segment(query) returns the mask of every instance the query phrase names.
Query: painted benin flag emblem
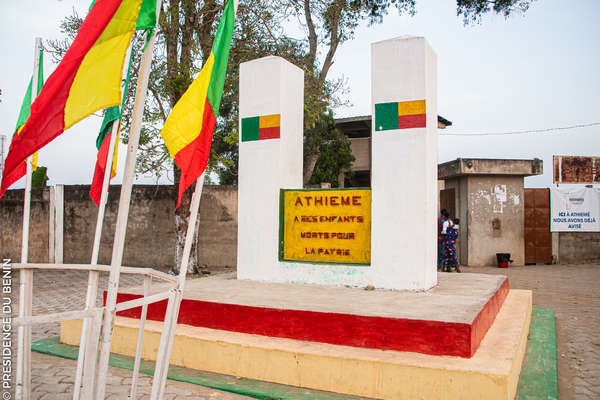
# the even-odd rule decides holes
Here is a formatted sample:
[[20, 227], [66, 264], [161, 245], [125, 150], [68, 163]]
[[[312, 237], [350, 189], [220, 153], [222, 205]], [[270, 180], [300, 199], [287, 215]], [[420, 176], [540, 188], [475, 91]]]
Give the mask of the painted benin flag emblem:
[[393, 130], [415, 128], [426, 128], [426, 104], [425, 100], [416, 100], [414, 101], [395, 102], [385, 103], [380, 103], [375, 105], [375, 123], [376, 131]]
[[280, 113], [271, 115], [256, 117], [242, 118], [242, 142], [251, 141], [270, 139], [276, 139], [280, 138]]

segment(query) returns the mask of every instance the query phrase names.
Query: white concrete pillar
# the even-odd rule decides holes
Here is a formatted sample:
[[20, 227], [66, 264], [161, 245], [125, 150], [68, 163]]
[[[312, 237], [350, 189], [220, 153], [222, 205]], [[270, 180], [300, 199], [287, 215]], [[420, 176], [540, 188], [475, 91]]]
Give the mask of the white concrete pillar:
[[437, 212], [437, 57], [424, 37], [400, 37], [372, 44], [372, 110], [373, 114], [372, 143], [372, 278], [375, 286], [417, 290], [430, 288], [437, 283], [436, 253], [437, 249], [436, 223]]
[[49, 231], [48, 229], [49, 234], [48, 239], [49, 248], [48, 263], [55, 263], [55, 191], [54, 186], [50, 186], [49, 189]]
[[240, 139], [239, 148], [238, 197], [238, 251], [237, 273], [238, 279], [247, 279], [271, 281], [279, 272], [278, 250], [279, 230], [279, 191], [283, 188], [302, 188], [303, 148], [303, 71], [280, 57], [271, 56], [240, 64], [239, 116]]
[[54, 262], [58, 264], [63, 264], [63, 255], [64, 233], [63, 224], [64, 226], [64, 185], [60, 184], [55, 186], [55, 201], [54, 205], [55, 211], [55, 234], [54, 236], [55, 244], [54, 248], [55, 252], [54, 258]]

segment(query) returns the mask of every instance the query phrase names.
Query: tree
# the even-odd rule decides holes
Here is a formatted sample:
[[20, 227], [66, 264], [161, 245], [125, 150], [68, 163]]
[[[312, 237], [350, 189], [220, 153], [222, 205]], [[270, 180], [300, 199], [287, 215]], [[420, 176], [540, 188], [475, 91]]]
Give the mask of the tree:
[[[149, 89], [152, 100], [148, 109], [149, 123], [141, 141], [141, 149], [145, 152], [139, 172], [154, 171], [164, 166], [167, 156], [159, 131], [168, 113], [183, 94], [210, 53], [213, 38], [225, 3], [212, 0], [201, 2], [190, 0], [171, 0], [164, 5], [159, 21], [160, 31], [159, 52], [155, 57]], [[236, 18], [236, 26], [230, 56], [229, 66], [221, 104], [209, 166], [209, 171], [237, 164], [237, 111], [239, 63], [271, 54], [279, 54], [295, 60], [301, 55], [301, 47], [282, 37], [279, 21], [285, 15], [276, 3], [261, 0], [257, 1], [248, 0], [240, 2]], [[175, 273], [180, 263], [189, 215], [189, 206], [194, 187], [189, 187], [175, 213], [177, 242], [176, 246]], [[197, 235], [198, 223], [188, 272], [196, 272], [197, 262]], [[180, 171], [173, 163], [175, 187], [179, 184]]]
[[307, 46], [307, 54], [303, 63], [306, 74], [305, 86], [309, 89], [306, 94], [304, 164], [303, 179], [305, 184], [311, 180], [315, 166], [321, 154], [337, 154], [333, 149], [344, 145], [337, 140], [327, 139], [321, 130], [311, 128], [320, 125], [328, 125], [320, 120], [328, 115], [325, 108], [337, 105], [338, 99], [336, 95], [343, 89], [343, 81], [329, 81], [327, 77], [334, 60], [335, 55], [340, 45], [354, 37], [355, 30], [362, 20], [372, 24], [379, 23], [392, 5], [400, 12], [414, 13], [415, 0], [335, 0], [331, 1], [315, 0], [291, 0], [289, 4], [295, 17], [300, 21], [305, 35], [303, 39]]
[[[170, 111], [189, 86], [210, 53], [214, 35], [224, 7], [224, 1], [164, 0], [159, 18], [157, 37], [149, 83], [147, 100], [145, 105], [136, 172], [142, 174], [150, 172], [160, 177], [174, 170], [174, 186], [178, 188], [180, 172], [171, 159], [160, 135], [160, 131]], [[209, 171], [237, 163], [237, 90], [239, 71], [239, 63], [270, 54], [284, 55], [293, 62], [297, 62], [303, 56], [301, 46], [283, 37], [280, 22], [286, 15], [277, 3], [264, 0], [241, 0], [239, 5], [227, 76], [215, 133], [215, 145], [211, 151]], [[123, 108], [123, 121], [124, 143], [127, 141], [139, 65], [144, 38], [143, 33], [137, 33], [134, 39], [130, 89]], [[180, 206], [175, 212], [176, 230], [176, 248], [173, 272], [177, 273], [181, 260], [194, 184], [185, 193]], [[55, 62], [60, 60], [75, 37], [83, 19], [75, 13], [63, 20], [60, 27], [65, 37], [47, 42]], [[188, 269], [189, 273], [197, 272], [198, 265], [197, 250], [197, 225]]]
[[[334, 82], [328, 81], [327, 77], [334, 60], [336, 52], [341, 44], [354, 38], [355, 30], [362, 21], [371, 25], [382, 22], [384, 16], [394, 7], [398, 13], [414, 15], [416, 0], [288, 0], [295, 17], [301, 22], [305, 35], [302, 40], [308, 44], [307, 55], [304, 61], [306, 76], [305, 86], [309, 89], [305, 95], [305, 107], [309, 109], [305, 113], [304, 179], [305, 184], [310, 181], [316, 163], [323, 151], [330, 154], [336, 154], [328, 146], [336, 147], [341, 145], [337, 141], [325, 140], [320, 131], [310, 129], [325, 113], [325, 108], [338, 102], [336, 95], [343, 87], [340, 81]], [[479, 21], [482, 15], [492, 11], [507, 17], [517, 11], [525, 12], [532, 0], [457, 0], [457, 14], [463, 17], [465, 24]]]
[[47, 174], [47, 167], [42, 166], [38, 166], [36, 170], [32, 172], [32, 174], [31, 181], [32, 179], [31, 187], [34, 188], [42, 188], [47, 186], [48, 177]]

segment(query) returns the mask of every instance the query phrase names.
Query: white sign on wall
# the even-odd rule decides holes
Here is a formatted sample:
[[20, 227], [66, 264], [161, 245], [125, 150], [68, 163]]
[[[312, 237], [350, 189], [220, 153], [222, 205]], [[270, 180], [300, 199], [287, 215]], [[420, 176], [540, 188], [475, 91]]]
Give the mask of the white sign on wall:
[[551, 232], [600, 232], [600, 191], [592, 188], [584, 188], [571, 190], [565, 189], [551, 188]]

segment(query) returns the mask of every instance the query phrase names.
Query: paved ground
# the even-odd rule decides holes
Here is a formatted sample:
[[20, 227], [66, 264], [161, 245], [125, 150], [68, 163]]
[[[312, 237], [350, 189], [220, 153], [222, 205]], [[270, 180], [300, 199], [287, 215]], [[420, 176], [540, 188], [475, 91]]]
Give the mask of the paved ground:
[[558, 364], [559, 398], [563, 400], [578, 399], [584, 400], [600, 399], [600, 265], [544, 265], [516, 267], [505, 269], [486, 267], [477, 268], [465, 267], [464, 272], [497, 274], [501, 273], [508, 276], [511, 288], [533, 290], [533, 305], [537, 307], [553, 308], [556, 312]]
[[[87, 286], [87, 273], [75, 271], [61, 272], [47, 271], [34, 274], [34, 293], [33, 314], [51, 313], [83, 308], [85, 301], [85, 293]], [[76, 366], [76, 361], [32, 352], [32, 400], [53, 400], [72, 399], [72, 391]], [[167, 381], [165, 400], [177, 399], [196, 400], [228, 400], [249, 399], [247, 397], [203, 387], [183, 382]], [[132, 371], [110, 367], [106, 394], [106, 398], [112, 400], [126, 400], [130, 389]], [[59, 324], [50, 324], [34, 327], [32, 334], [34, 341], [59, 335]], [[140, 375], [137, 393], [139, 399], [149, 399], [152, 383], [151, 377], [146, 375]], [[132, 275], [122, 275], [119, 286], [123, 288], [142, 285], [142, 278]], [[107, 287], [108, 274], [102, 274], [99, 285], [100, 289]], [[16, 272], [12, 287], [18, 291], [18, 274]], [[13, 309], [15, 313], [19, 310], [15, 302]], [[100, 293], [97, 300], [100, 305], [101, 297]], [[15, 331], [13, 335], [15, 343], [17, 335]]]
[[[464, 267], [465, 272], [508, 275], [512, 288], [532, 289], [534, 293], [534, 306], [555, 308], [557, 321], [559, 394], [561, 400], [579, 399], [583, 400], [600, 399], [600, 265], [545, 265], [539, 266], [511, 267], [505, 270], [491, 267], [473, 268]], [[34, 279], [35, 285], [34, 314], [63, 311], [83, 306], [87, 279], [87, 274], [78, 272], [46, 272], [36, 274]], [[34, 353], [32, 370], [34, 393], [34, 399], [68, 399], [73, 380], [75, 361]], [[180, 382], [168, 381], [166, 399], [244, 399], [245, 397]], [[110, 399], [125, 399], [131, 372], [126, 370], [110, 368], [110, 378], [107, 393]], [[34, 340], [55, 336], [59, 333], [58, 324], [36, 327], [33, 332]], [[125, 275], [121, 281], [121, 288], [141, 285], [141, 279]], [[142, 377], [139, 394], [148, 394], [151, 386], [150, 377]], [[100, 287], [106, 287], [106, 276], [101, 280]], [[11, 285], [18, 291], [18, 278]], [[14, 313], [19, 309], [13, 304]]]

